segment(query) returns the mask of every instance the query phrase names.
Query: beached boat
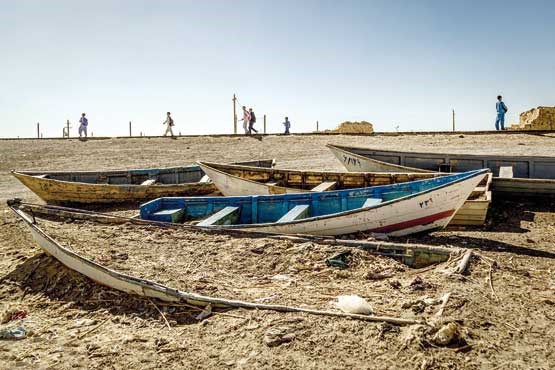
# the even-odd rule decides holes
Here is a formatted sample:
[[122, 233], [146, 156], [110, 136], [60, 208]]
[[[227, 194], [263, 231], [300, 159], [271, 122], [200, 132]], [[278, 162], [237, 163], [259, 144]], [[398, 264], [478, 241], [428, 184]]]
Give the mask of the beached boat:
[[238, 229], [284, 234], [340, 235], [365, 231], [385, 233], [397, 236], [445, 227], [489, 170], [478, 170], [469, 172], [398, 184], [352, 189], [321, 192], [307, 192], [291, 194], [229, 197], [220, 197], [160, 198], [144, 204], [140, 208], [141, 219], [174, 222], [181, 222], [194, 219], [199, 220], [197, 225], [204, 227]]
[[[432, 178], [447, 175], [440, 173], [402, 173], [380, 172], [342, 172], [320, 171], [305, 171], [271, 168], [258, 168], [250, 166], [223, 164], [208, 162], [199, 162], [200, 167], [210, 177], [221, 193], [225, 196], [288, 194], [301, 192], [339, 190], [392, 184]], [[483, 179], [451, 220], [450, 225], [480, 225], [484, 224], [491, 199], [490, 183], [492, 177], [490, 173]]]
[[349, 147], [328, 144], [328, 147], [342, 164], [350, 171], [378, 171], [397, 172], [401, 171], [410, 172], [459, 172], [487, 168], [491, 169], [493, 176], [492, 187], [493, 195], [529, 197], [555, 196], [555, 157], [483, 155], [406, 152]]
[[[13, 170], [12, 174], [22, 183], [47, 203], [58, 204], [106, 204], [144, 201], [166, 196], [187, 196], [208, 195], [218, 190], [199, 166], [188, 166], [186, 167], [156, 168], [104, 171], [21, 171]], [[240, 163], [247, 165], [269, 167], [273, 166], [275, 160], [257, 160]]]
[[[14, 206], [9, 207], [18, 215], [30, 231], [34, 240], [43, 251], [57, 260], [68, 268], [81, 274], [100, 284], [126, 293], [144, 297], [154, 298], [169, 302], [182, 302], [200, 307], [229, 308], [241, 308], [261, 310], [268, 310], [282, 312], [300, 312], [308, 314], [350, 318], [368, 321], [381, 321], [399, 325], [425, 324], [423, 320], [418, 320], [385, 316], [354, 314], [301, 307], [253, 302], [207, 296], [179, 290], [153, 281], [118, 272], [83, 256], [58, 242], [40, 228], [34, 216], [28, 214]], [[424, 248], [420, 247], [424, 252], [437, 259], [436, 263], [445, 261], [451, 252], [447, 248], [435, 247]]]

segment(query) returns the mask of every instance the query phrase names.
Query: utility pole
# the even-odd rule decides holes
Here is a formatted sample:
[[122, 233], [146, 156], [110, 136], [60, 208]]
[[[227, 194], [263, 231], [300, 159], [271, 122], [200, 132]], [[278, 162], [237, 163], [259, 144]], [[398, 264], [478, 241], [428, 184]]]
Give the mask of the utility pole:
[[129, 135], [131, 138], [132, 134], [132, 123], [133, 122], [129, 121]]
[[453, 108], [452, 113], [452, 129], [454, 133], [455, 130], [455, 111]]
[[234, 134], [237, 134], [237, 122], [236, 107], [236, 103], [237, 99], [235, 93], [233, 96], [233, 118], [234, 130]]
[[37, 122], [37, 138], [40, 139], [40, 124], [41, 123]]
[[265, 113], [263, 118], [264, 128], [264, 134], [266, 134], [266, 115]]

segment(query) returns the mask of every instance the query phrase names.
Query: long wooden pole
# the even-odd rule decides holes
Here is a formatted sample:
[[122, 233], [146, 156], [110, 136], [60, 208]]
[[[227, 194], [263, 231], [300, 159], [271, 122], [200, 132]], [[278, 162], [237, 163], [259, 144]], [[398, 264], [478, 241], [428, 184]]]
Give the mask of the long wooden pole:
[[316, 124], [316, 132], [319, 132], [319, 121], [317, 121]]
[[233, 118], [234, 130], [234, 134], [237, 134], [237, 122], [236, 105], [236, 101], [237, 99], [235, 93], [233, 96]]
[[129, 121], [129, 135], [131, 138], [132, 134], [132, 123], [133, 122]]
[[454, 133], [455, 130], [455, 112], [453, 108], [452, 113], [452, 129]]
[[266, 134], [266, 115], [265, 113], [263, 118], [264, 128], [264, 134]]
[[68, 119], [66, 123], [67, 125], [67, 129], [66, 129], [67, 131], [66, 133], [67, 135], [68, 140], [70, 136], [70, 123]]
[[40, 139], [40, 124], [41, 123], [37, 122], [37, 138]]

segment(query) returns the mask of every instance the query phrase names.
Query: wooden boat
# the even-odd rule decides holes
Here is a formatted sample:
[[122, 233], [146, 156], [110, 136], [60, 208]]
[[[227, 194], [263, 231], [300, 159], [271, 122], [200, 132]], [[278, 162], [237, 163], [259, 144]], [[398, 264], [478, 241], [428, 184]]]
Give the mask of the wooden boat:
[[[140, 169], [104, 171], [19, 171], [13, 170], [12, 174], [22, 183], [47, 203], [58, 204], [96, 204], [125, 203], [149, 200], [165, 196], [187, 196], [208, 195], [218, 190], [199, 166], [181, 167]], [[241, 163], [248, 165], [270, 167], [274, 165], [274, 160], [255, 160]]]
[[376, 171], [379, 167], [380, 171], [395, 172], [403, 171], [410, 172], [450, 172], [475, 170], [482, 168], [489, 168], [493, 173], [492, 190], [495, 195], [504, 196], [534, 197], [555, 196], [555, 157], [482, 155], [402, 152], [364, 148], [348, 147], [328, 144], [327, 146], [341, 163], [350, 171]]
[[[393, 184], [432, 178], [446, 175], [441, 173], [402, 173], [380, 172], [341, 172], [319, 171], [305, 171], [271, 168], [258, 168], [250, 166], [222, 164], [207, 162], [199, 162], [200, 167], [212, 180], [221, 193], [225, 196], [266, 195], [318, 191], [339, 190]], [[480, 225], [484, 224], [491, 199], [491, 193], [489, 189], [492, 177], [490, 172], [480, 183], [451, 220], [450, 225]]]
[[140, 208], [141, 219], [176, 222], [193, 219], [201, 219], [197, 225], [205, 227], [239, 229], [286, 234], [339, 235], [367, 231], [391, 234], [397, 236], [445, 227], [489, 170], [480, 170], [403, 183], [363, 188], [320, 192], [308, 192], [291, 194], [231, 197], [160, 198], [144, 204]]
[[[19, 209], [10, 207], [23, 221], [30, 231], [34, 240], [45, 253], [53, 257], [68, 268], [81, 274], [100, 284], [126, 293], [144, 297], [154, 298], [169, 302], [182, 302], [201, 307], [230, 308], [240, 308], [286, 312], [303, 312], [308, 314], [341, 317], [370, 321], [387, 322], [398, 325], [425, 324], [423, 320], [417, 320], [384, 316], [353, 314], [334, 311], [329, 311], [300, 307], [272, 304], [268, 304], [228, 299], [206, 296], [190, 292], [181, 291], [159, 283], [125, 274], [115, 271], [81, 255], [64, 246], [43, 231], [38, 225], [35, 218]], [[439, 261], [444, 261], [448, 251], [442, 251], [437, 247], [431, 247], [429, 252], [433, 253], [440, 258]]]

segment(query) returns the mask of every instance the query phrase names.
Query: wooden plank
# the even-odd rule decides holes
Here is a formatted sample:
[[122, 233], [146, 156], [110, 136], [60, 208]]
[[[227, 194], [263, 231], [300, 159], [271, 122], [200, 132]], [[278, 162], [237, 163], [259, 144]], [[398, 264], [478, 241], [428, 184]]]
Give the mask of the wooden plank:
[[150, 219], [157, 221], [169, 222], [173, 223], [177, 223], [182, 221], [185, 209], [186, 208], [180, 208], [178, 209], [173, 209], [163, 210], [155, 212], [150, 215]]
[[155, 179], [148, 179], [141, 183], [142, 186], [146, 186], [153, 185], [155, 184], [157, 180]]
[[500, 166], [499, 169], [499, 177], [502, 178], [513, 178], [513, 167], [511, 166]]
[[308, 205], [297, 205], [290, 210], [277, 221], [277, 223], [288, 222], [308, 217], [309, 215], [310, 206]]
[[240, 208], [238, 207], [228, 206], [213, 214], [207, 218], [201, 221], [196, 225], [200, 226], [225, 225], [234, 224], [238, 222], [240, 213]]
[[48, 174], [43, 174], [39, 175], [34, 175], [34, 177], [41, 178], [48, 178]]
[[323, 182], [315, 187], [311, 189], [311, 191], [316, 192], [320, 192], [332, 190], [337, 186], [337, 182], [335, 181], [325, 181], [327, 182]]
[[208, 175], [204, 175], [199, 181], [199, 183], [210, 183], [211, 181], [210, 177]]
[[382, 201], [382, 199], [378, 198], [367, 198], [365, 202], [364, 203], [361, 208], [370, 207], [380, 204]]

